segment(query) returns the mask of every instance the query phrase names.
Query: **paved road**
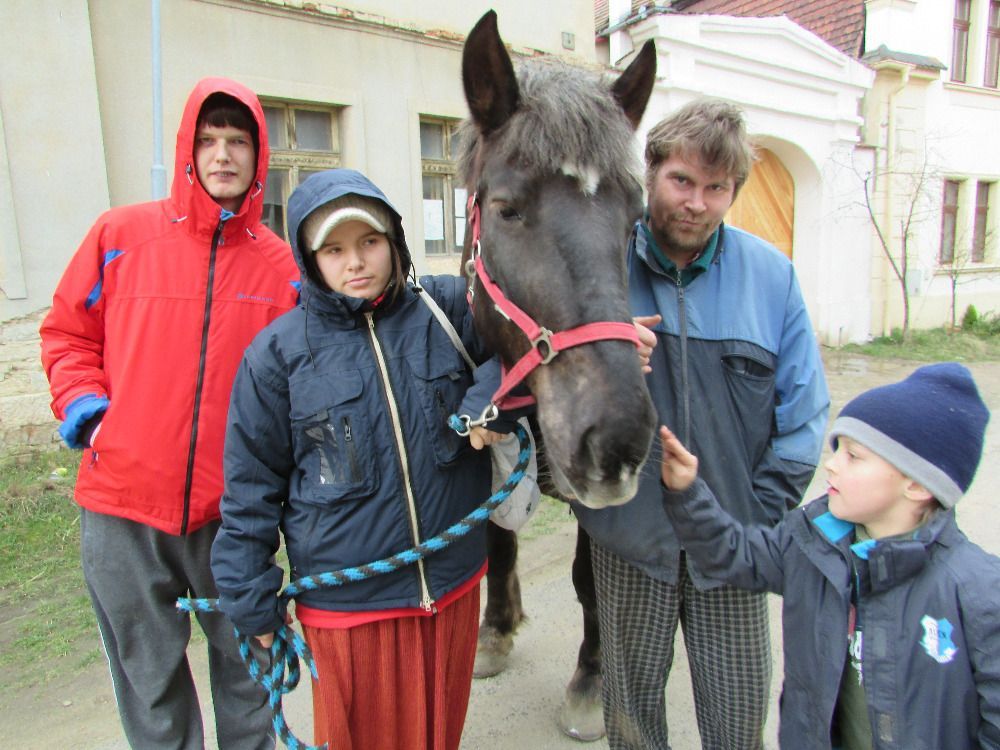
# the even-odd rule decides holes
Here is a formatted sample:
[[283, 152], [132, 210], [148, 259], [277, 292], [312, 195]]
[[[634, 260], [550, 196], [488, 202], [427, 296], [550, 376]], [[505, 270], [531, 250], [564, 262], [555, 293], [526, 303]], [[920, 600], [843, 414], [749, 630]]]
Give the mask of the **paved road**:
[[[551, 534], [524, 542], [521, 549], [522, 591], [530, 621], [523, 626], [514, 648], [512, 668], [502, 676], [475, 682], [462, 747], [472, 750], [535, 750], [539, 748], [580, 748], [582, 744], [561, 735], [554, 721], [565, 685], [572, 671], [581, 631], [580, 616], [569, 577], [575, 539], [573, 523], [568, 519]], [[100, 665], [68, 685], [55, 685], [14, 696], [0, 697], [0, 711], [4, 711], [5, 746], [23, 748], [74, 747], [84, 750], [127, 750], [120, 731], [106, 675]], [[995, 554], [1000, 554], [1000, 530], [992, 491], [1000, 482], [1000, 417], [991, 423], [984, 459], [972, 490], [959, 506], [959, 521], [971, 538]], [[826, 358], [835, 415], [846, 400], [865, 388], [903, 378], [914, 366], [906, 363], [882, 362], [833, 354]], [[674, 750], [695, 750], [699, 745], [684, 650], [678, 647], [676, 663], [667, 688], [668, 718]], [[309, 687], [304, 685], [285, 701], [289, 724], [304, 739], [312, 738]], [[776, 698], [781, 676], [779, 600], [772, 600], [772, 628], [775, 675], [771, 713], [766, 735], [768, 750], [776, 748]], [[1000, 362], [971, 366], [991, 410], [1000, 416]], [[191, 655], [199, 682], [204, 685], [205, 667], [201, 649]], [[823, 471], [819, 472], [807, 496], [811, 499], [823, 492]], [[596, 750], [608, 747], [603, 739], [587, 746]]]

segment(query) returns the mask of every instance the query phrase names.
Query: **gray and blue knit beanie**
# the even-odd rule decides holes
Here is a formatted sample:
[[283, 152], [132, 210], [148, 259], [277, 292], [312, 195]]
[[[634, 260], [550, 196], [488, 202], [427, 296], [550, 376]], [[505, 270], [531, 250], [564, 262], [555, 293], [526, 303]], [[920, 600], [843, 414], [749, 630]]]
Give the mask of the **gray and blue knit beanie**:
[[835, 450], [839, 436], [847, 437], [867, 447], [907, 476], [923, 485], [946, 508], [952, 508], [971, 485], [982, 454], [985, 430], [990, 414], [968, 369], [957, 363], [949, 362], [920, 367], [901, 382], [878, 387], [862, 393], [845, 406], [831, 427], [830, 438]]

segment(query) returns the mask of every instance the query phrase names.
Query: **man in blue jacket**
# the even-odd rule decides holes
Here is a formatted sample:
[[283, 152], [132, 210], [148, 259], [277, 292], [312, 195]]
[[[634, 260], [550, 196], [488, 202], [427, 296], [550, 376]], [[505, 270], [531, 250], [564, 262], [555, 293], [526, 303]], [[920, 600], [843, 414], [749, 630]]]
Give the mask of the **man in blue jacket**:
[[[701, 476], [729, 514], [744, 524], [772, 526], [799, 503], [819, 460], [829, 401], [820, 355], [792, 265], [775, 247], [748, 233], [723, 225], [722, 220], [747, 177], [753, 159], [741, 110], [727, 102], [701, 98], [674, 113], [648, 132], [646, 150], [647, 213], [634, 229], [628, 248], [630, 299], [634, 315], [661, 315], [648, 383], [660, 419], [699, 457]], [[678, 622], [683, 627], [703, 748], [738, 750], [761, 748], [772, 672], [766, 594], [745, 592], [706, 577], [686, 556], [663, 509], [658, 471], [646, 470], [635, 498], [621, 507], [596, 511], [574, 505], [578, 519], [591, 537], [604, 671], [603, 704], [610, 749], [669, 750], [664, 691], [673, 658], [673, 645]]]

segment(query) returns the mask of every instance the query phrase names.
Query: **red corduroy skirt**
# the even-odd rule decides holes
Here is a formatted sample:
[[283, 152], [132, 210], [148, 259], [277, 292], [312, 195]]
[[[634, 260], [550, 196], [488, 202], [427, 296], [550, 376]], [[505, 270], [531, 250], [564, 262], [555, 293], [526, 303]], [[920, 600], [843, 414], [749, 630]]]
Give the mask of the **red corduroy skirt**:
[[315, 661], [320, 681], [313, 681], [314, 744], [329, 743], [330, 750], [458, 750], [470, 694], [478, 627], [480, 596], [478, 585], [434, 616], [383, 620], [346, 629], [302, 627]]

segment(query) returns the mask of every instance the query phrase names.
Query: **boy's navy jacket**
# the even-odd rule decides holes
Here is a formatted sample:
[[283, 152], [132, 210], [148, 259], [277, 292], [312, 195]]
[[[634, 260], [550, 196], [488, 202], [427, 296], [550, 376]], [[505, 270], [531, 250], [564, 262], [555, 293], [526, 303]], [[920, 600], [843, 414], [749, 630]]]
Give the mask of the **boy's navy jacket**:
[[[1000, 748], [1000, 560], [969, 541], [956, 525], [954, 510], [941, 510], [911, 538], [882, 540], [867, 549], [870, 590], [861, 597], [857, 616], [863, 627], [863, 675], [875, 750], [955, 750]], [[779, 739], [781, 747], [793, 750], [829, 749], [831, 724], [847, 654], [852, 568], [850, 560], [853, 525], [830, 515], [826, 496], [792, 512], [776, 528], [742, 527], [722, 510], [704, 482], [699, 479], [683, 494], [663, 489], [663, 506], [690, 556], [706, 574], [745, 589], [783, 595], [784, 686], [781, 699]]]
[[[369, 563], [403, 551], [447, 529], [490, 495], [491, 469], [489, 450], [476, 451], [446, 425], [450, 413], [479, 415], [496, 382], [472, 387], [474, 378], [445, 331], [416, 294], [431, 294], [452, 322], [476, 362], [486, 357], [474, 333], [463, 281], [457, 277], [426, 277], [421, 292], [408, 285], [394, 302], [367, 312], [363, 301], [323, 289], [312, 282], [303, 267], [301, 304], [262, 331], [248, 348], [237, 375], [231, 401], [225, 447], [225, 491], [222, 501], [223, 523], [213, 548], [212, 567], [220, 593], [220, 606], [244, 634], [273, 632], [285, 617], [276, 596], [282, 585], [282, 571], [273, 561], [283, 531], [293, 579]], [[312, 608], [334, 611], [365, 611], [422, 606], [430, 610], [433, 602], [479, 573], [486, 559], [483, 525], [423, 562], [358, 582], [304, 593], [298, 600]], [[296, 259], [302, 267], [299, 224], [315, 208], [346, 193], [365, 194], [387, 203], [394, 219], [394, 236], [406, 268], [410, 264], [399, 216], [379, 190], [358, 172], [338, 170], [314, 175], [297, 190], [289, 204], [289, 227]]]
[[[747, 232], [722, 225], [710, 267], [684, 287], [668, 275], [652, 256], [640, 224], [635, 225], [628, 249], [630, 307], [634, 315], [662, 314], [662, 321], [653, 328], [659, 342], [652, 353], [647, 385], [659, 417], [700, 460], [700, 473], [730, 513], [743, 523], [774, 525], [800, 500], [812, 476], [821, 451], [829, 399], [819, 351], [791, 262], [774, 247]], [[661, 509], [659, 471], [647, 466], [634, 499], [620, 506], [598, 510], [572, 505], [579, 521], [595, 541], [657, 580], [676, 583], [681, 547]], [[719, 586], [694, 565], [688, 567], [694, 582], [701, 589]]]

